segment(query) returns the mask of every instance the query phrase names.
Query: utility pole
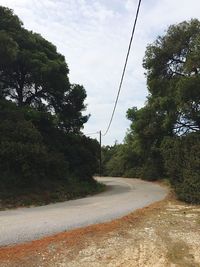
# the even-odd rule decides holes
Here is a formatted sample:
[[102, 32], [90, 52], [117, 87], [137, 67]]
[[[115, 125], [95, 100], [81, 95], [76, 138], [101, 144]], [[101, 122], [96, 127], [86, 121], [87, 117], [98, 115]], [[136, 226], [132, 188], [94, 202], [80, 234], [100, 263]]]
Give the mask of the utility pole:
[[102, 143], [101, 145], [102, 141], [101, 143], [102, 139], [102, 134], [100, 129], [99, 134], [99, 139], [100, 147], [99, 162], [99, 175], [101, 178], [102, 174], [102, 151], [101, 153], [102, 147], [101, 149]]

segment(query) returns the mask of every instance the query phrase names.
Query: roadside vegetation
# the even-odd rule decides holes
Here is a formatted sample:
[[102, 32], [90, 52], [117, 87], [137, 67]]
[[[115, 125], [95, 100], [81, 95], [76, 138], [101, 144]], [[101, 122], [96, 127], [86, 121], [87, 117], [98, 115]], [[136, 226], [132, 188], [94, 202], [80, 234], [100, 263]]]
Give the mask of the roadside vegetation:
[[143, 65], [146, 70], [148, 96], [144, 107], [138, 110], [135, 106], [127, 111], [127, 117], [131, 122], [130, 128], [127, 133], [123, 144], [117, 144], [103, 147], [103, 171], [104, 175], [113, 176], [136, 177], [140, 177], [147, 180], [155, 180], [163, 178], [168, 178], [175, 190], [179, 199], [192, 203], [200, 203], [200, 64], [200, 23], [196, 18], [179, 24], [170, 26], [165, 35], [157, 38], [155, 42], [147, 47]]
[[[83, 135], [81, 129], [90, 117], [82, 114], [86, 107], [84, 103], [87, 95], [84, 87], [78, 84], [71, 84], [68, 77], [69, 71], [65, 58], [59, 53], [53, 44], [44, 39], [41, 35], [25, 29], [19, 18], [8, 8], [0, 7], [0, 208], [7, 206], [41, 204], [75, 198], [104, 190], [103, 186], [99, 184], [92, 178], [98, 167], [99, 145], [97, 141]], [[169, 179], [179, 199], [192, 203], [200, 203], [200, 55], [200, 23], [196, 18], [179, 24], [170, 26], [165, 35], [157, 38], [153, 44], [148, 45], [144, 58], [143, 65], [146, 70], [148, 96], [144, 107], [140, 109], [133, 107], [127, 111], [127, 117], [131, 123], [123, 144], [102, 147], [103, 175], [108, 176], [140, 177], [147, 180]]]
[[55, 46], [36, 33], [26, 30], [18, 17], [8, 8], [0, 7], [0, 203], [0, 207], [28, 204], [42, 204], [60, 200], [71, 199], [100, 191], [104, 188], [92, 178], [97, 168], [99, 146], [98, 142], [83, 135], [81, 130], [89, 117], [81, 112], [85, 110], [86, 91], [83, 86], [76, 84], [71, 84], [68, 78], [69, 70], [64, 57], [58, 53]]

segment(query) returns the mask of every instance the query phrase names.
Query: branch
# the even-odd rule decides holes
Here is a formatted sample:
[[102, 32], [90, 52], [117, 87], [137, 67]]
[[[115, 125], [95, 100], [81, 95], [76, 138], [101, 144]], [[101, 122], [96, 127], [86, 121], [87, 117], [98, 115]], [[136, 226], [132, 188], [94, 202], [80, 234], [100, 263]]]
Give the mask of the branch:
[[36, 97], [41, 96], [42, 96], [43, 92], [44, 94], [44, 89], [43, 89], [39, 91], [37, 91], [29, 97], [27, 97], [27, 98], [24, 103], [26, 104], [24, 105], [30, 105], [31, 103]]
[[187, 62], [180, 59], [177, 59], [173, 57], [172, 56], [171, 60], [182, 64], [186, 63]]
[[178, 122], [176, 123], [180, 126], [178, 126], [174, 129], [180, 129], [178, 128], [184, 127], [189, 128], [191, 130], [199, 130], [199, 127], [191, 124], [187, 124], [182, 122]]

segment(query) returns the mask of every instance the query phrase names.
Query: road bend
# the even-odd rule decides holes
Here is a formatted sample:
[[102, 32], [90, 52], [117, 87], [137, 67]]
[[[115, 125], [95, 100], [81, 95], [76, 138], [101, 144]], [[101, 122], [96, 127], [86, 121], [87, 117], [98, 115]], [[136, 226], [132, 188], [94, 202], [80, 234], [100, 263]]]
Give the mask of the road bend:
[[149, 205], [164, 198], [168, 193], [167, 189], [162, 187], [155, 183], [147, 182], [137, 179], [104, 177], [96, 179], [106, 185], [107, 189], [105, 192], [92, 196], [85, 197], [85, 198], [37, 207], [25, 208], [19, 208], [12, 210], [0, 211], [0, 246], [12, 245], [17, 243], [21, 243], [34, 240], [61, 232], [94, 224], [109, 221], [126, 215], [131, 212]]

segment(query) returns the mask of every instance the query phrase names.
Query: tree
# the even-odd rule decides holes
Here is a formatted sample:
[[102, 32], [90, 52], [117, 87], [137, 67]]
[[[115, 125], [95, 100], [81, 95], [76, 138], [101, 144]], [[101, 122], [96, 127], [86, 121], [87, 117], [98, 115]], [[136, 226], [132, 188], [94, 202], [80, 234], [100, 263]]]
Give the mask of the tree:
[[8, 8], [0, 7], [0, 200], [1, 204], [7, 202], [16, 204], [16, 201], [27, 198], [36, 202], [48, 203], [57, 200], [64, 200], [82, 196], [101, 190], [103, 188], [92, 178], [97, 169], [99, 146], [98, 142], [84, 136], [80, 131], [89, 116], [85, 116], [81, 113], [85, 108], [84, 101], [86, 97], [86, 92], [83, 86], [70, 83], [68, 77], [69, 70], [64, 57], [58, 53], [56, 47], [41, 36], [25, 29], [17, 16]]
[[199, 153], [200, 123], [200, 22], [194, 18], [193, 20], [170, 26], [164, 36], [159, 36], [155, 42], [147, 47], [143, 65], [147, 71], [147, 83], [149, 94], [145, 106], [139, 110], [133, 108], [128, 110], [127, 116], [131, 121], [131, 125], [129, 135], [133, 138], [128, 140], [129, 144], [133, 143], [132, 139], [137, 141], [133, 150], [138, 150], [142, 160], [141, 169], [141, 176], [148, 178], [158, 177], [162, 175], [168, 176], [179, 198], [186, 201], [200, 203], [200, 171], [199, 167], [200, 157]]
[[153, 44], [148, 45], [145, 55], [143, 64], [146, 71], [147, 83], [149, 94], [144, 107], [138, 110], [135, 106], [127, 111], [127, 117], [131, 122], [130, 128], [127, 134], [123, 145], [117, 148], [113, 156], [106, 165], [111, 166], [111, 171], [116, 164], [120, 167], [118, 172], [124, 176], [130, 173], [146, 179], [154, 180], [163, 177], [169, 177], [180, 198], [190, 202], [199, 202], [199, 187], [200, 183], [199, 168], [199, 155], [198, 151], [199, 147], [200, 117], [200, 22], [194, 18], [193, 20], [170, 26], [164, 36], [159, 36]]
[[50, 187], [54, 183], [59, 183], [58, 180], [66, 181], [68, 174], [68, 163], [60, 152], [54, 150], [54, 153], [44, 144], [42, 135], [31, 121], [25, 120], [25, 115], [23, 110], [18, 108], [15, 104], [8, 101], [1, 101], [0, 102], [0, 182], [0, 198], [2, 193], [5, 194], [12, 194], [14, 190], [15, 192], [32, 191], [32, 192], [39, 187], [42, 189]]
[[82, 112], [85, 108], [84, 101], [86, 97], [85, 89], [79, 85], [70, 84], [68, 77], [69, 70], [64, 57], [58, 53], [56, 47], [45, 39], [40, 35], [27, 30], [24, 28], [22, 23], [16, 15], [8, 8], [0, 7], [0, 54], [1, 58], [0, 67], [0, 98], [9, 99], [17, 103], [18, 107], [30, 106], [40, 110], [45, 110], [57, 115], [58, 126], [62, 128], [67, 132], [79, 132], [80, 129], [87, 120], [89, 116], [83, 116]]
[[164, 116], [163, 124], [167, 127], [172, 127], [175, 134], [181, 135], [190, 132], [200, 131], [200, 119], [199, 115], [200, 111], [200, 64], [199, 66], [200, 58], [199, 48], [200, 44], [200, 23], [197, 19], [193, 19], [187, 23], [186, 21], [179, 24], [170, 26], [165, 36], [156, 38], [158, 39], [153, 44], [148, 46], [146, 52], [144, 60], [144, 66], [147, 71], [147, 84], [150, 95], [149, 96], [148, 103], [152, 106], [156, 106], [156, 112], [162, 112]]
[[161, 112], [156, 112], [155, 107], [147, 102], [146, 106], [138, 110], [134, 106], [134, 108], [128, 110], [127, 114], [127, 118], [131, 121], [131, 125], [129, 133], [127, 135], [126, 141], [129, 147], [131, 146], [140, 159], [137, 163], [135, 167], [141, 169], [138, 173], [139, 176], [145, 179], [152, 180], [162, 177], [163, 173], [163, 166], [162, 157], [159, 148], [165, 135], [171, 135], [171, 130], [163, 126], [163, 122], [164, 114]]
[[143, 160], [142, 170], [141, 175], [147, 179], [148, 175], [151, 179], [163, 176], [163, 159], [160, 149], [163, 139], [167, 136], [172, 137], [184, 135], [193, 132], [199, 132], [200, 128], [200, 67], [199, 63], [200, 41], [200, 22], [197, 20], [192, 20], [188, 22], [183, 22], [179, 24], [170, 26], [168, 30], [164, 36], [159, 36], [155, 42], [147, 47], [143, 65], [147, 71], [147, 83], [149, 94], [145, 106], [139, 110], [135, 108], [129, 109], [126, 116], [131, 120], [130, 134], [136, 139], [139, 152]]

